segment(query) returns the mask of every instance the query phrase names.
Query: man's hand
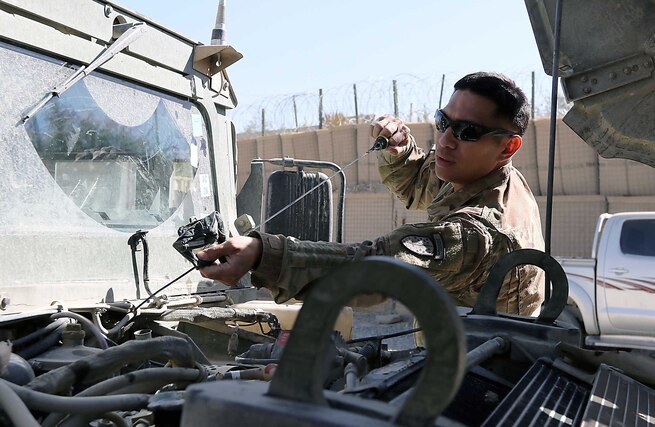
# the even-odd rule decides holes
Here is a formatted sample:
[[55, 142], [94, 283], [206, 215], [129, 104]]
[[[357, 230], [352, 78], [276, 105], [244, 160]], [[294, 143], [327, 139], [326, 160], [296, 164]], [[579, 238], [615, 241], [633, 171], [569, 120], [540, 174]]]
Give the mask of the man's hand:
[[213, 247], [200, 251], [197, 255], [199, 259], [207, 261], [214, 261], [223, 255], [227, 259], [226, 263], [217, 263], [199, 270], [202, 276], [208, 278], [220, 281], [231, 286], [235, 285], [241, 277], [258, 264], [262, 255], [262, 244], [259, 239], [245, 236], [238, 236], [229, 239], [223, 243]]
[[378, 117], [372, 124], [371, 135], [374, 139], [381, 135], [387, 137], [389, 140], [387, 150], [396, 155], [400, 154], [405, 151], [406, 148], [409, 141], [410, 129], [405, 125], [403, 121], [391, 115]]

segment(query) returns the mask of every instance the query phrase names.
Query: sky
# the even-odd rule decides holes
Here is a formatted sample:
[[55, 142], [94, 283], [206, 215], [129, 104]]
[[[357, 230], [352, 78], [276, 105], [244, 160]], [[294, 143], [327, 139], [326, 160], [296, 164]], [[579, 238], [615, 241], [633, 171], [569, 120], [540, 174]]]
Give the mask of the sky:
[[[387, 0], [333, 0], [329, 1], [271, 0], [226, 0], [226, 21], [227, 41], [244, 55], [243, 59], [228, 68], [228, 73], [241, 108], [256, 104], [266, 98], [306, 92], [317, 92], [319, 88], [331, 88], [359, 82], [395, 78], [403, 75], [424, 76], [437, 75], [460, 76], [473, 71], [490, 70], [523, 76], [522, 86], [526, 93], [531, 89], [525, 86], [525, 77], [535, 70], [542, 87], [548, 86], [523, 0], [408, 0], [403, 2]], [[118, 0], [119, 3], [195, 40], [209, 45], [219, 0]]]

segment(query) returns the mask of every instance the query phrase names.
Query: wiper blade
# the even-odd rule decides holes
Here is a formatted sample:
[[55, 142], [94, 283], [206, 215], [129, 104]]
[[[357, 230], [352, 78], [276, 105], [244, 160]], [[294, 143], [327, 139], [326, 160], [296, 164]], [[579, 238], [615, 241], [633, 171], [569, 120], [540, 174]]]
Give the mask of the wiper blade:
[[122, 24], [114, 27], [127, 27], [121, 36], [108, 46], [90, 63], [86, 66], [81, 67], [65, 81], [55, 87], [52, 91], [48, 92], [40, 102], [36, 105], [22, 118], [23, 124], [32, 117], [48, 103], [53, 98], [60, 95], [71, 87], [76, 83], [84, 78], [97, 68], [107, 62], [141, 36], [147, 28], [145, 23], [138, 22], [129, 24]]

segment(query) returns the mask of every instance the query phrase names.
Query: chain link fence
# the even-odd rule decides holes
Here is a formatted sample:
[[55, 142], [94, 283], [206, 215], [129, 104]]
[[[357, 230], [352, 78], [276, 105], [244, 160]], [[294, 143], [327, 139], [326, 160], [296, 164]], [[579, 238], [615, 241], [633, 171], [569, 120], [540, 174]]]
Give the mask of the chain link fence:
[[[452, 94], [454, 83], [463, 75], [454, 73], [436, 74], [424, 75], [400, 74], [388, 79], [373, 79], [346, 84], [335, 87], [321, 88], [307, 92], [271, 96], [249, 105], [240, 105], [230, 114], [240, 136], [246, 138], [269, 134], [304, 131], [360, 123], [368, 123], [381, 114], [394, 114], [408, 122], [431, 122], [436, 108], [445, 105]], [[540, 70], [517, 70], [504, 73], [513, 79], [524, 90], [533, 107], [533, 117], [546, 117], [550, 115], [551, 78]], [[558, 100], [558, 116], [562, 116], [570, 107], [561, 94]]]

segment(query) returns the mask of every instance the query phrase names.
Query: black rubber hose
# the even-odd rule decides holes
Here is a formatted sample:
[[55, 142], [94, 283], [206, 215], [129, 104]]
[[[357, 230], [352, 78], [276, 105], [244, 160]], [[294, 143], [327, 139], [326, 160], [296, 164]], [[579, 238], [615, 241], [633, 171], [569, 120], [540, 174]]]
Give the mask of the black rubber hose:
[[83, 358], [70, 364], [46, 373], [36, 378], [26, 385], [27, 388], [48, 393], [57, 394], [67, 391], [76, 384], [93, 384], [110, 376], [124, 366], [128, 364], [140, 362], [154, 358], [163, 357], [172, 361], [175, 366], [184, 367], [193, 367], [195, 362], [191, 345], [185, 339], [173, 337], [158, 337], [149, 340], [139, 341], [130, 341], [119, 346], [110, 348], [100, 353]]
[[26, 360], [41, 354], [48, 350], [59, 342], [62, 333], [65, 329], [66, 325], [62, 323], [53, 331], [42, 339], [20, 350], [15, 352], [17, 354]]
[[9, 386], [30, 409], [45, 412], [60, 412], [76, 414], [92, 414], [103, 413], [116, 410], [132, 410], [145, 408], [149, 402], [150, 396], [142, 394], [102, 396], [83, 397], [57, 396], [28, 389], [23, 386], [19, 386], [2, 379], [0, 381]]
[[[137, 393], [151, 393], [167, 384], [180, 382], [189, 383], [198, 382], [206, 379], [206, 372], [197, 369], [181, 368], [150, 368], [110, 378], [86, 389], [76, 395], [75, 397], [83, 397], [116, 394], [128, 394], [132, 393], [134, 389], [128, 390], [129, 386], [138, 386]], [[66, 414], [60, 413], [50, 413], [42, 423], [42, 427], [56, 427], [66, 416]]]
[[198, 369], [182, 368], [148, 368], [108, 379], [84, 390], [76, 395], [80, 397], [98, 395], [123, 394], [125, 387], [137, 384], [143, 384], [146, 388], [148, 393], [154, 392], [158, 389], [167, 384], [181, 382], [195, 382], [200, 381], [206, 376], [204, 372]]
[[49, 324], [29, 334], [22, 337], [16, 339], [12, 341], [12, 345], [14, 348], [23, 346], [48, 333], [56, 329], [59, 325], [63, 325], [65, 321], [59, 320], [49, 323]]

